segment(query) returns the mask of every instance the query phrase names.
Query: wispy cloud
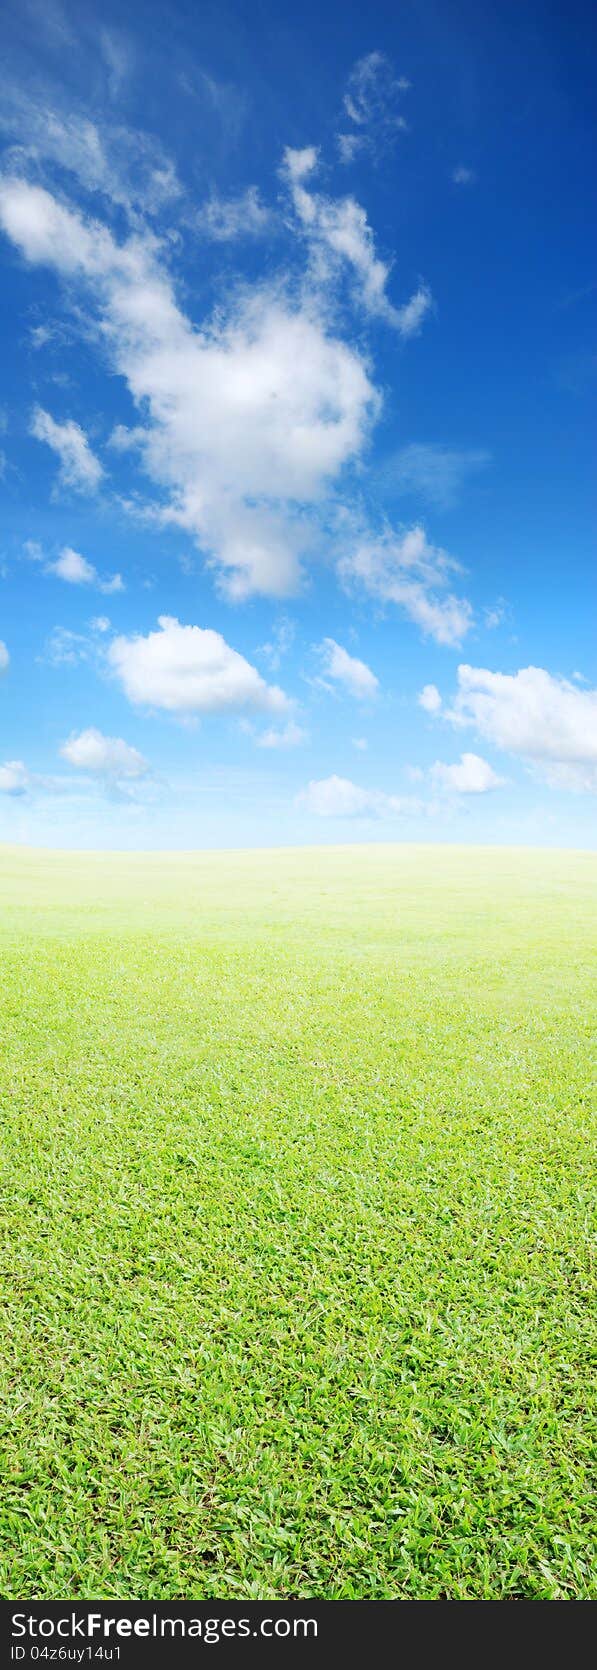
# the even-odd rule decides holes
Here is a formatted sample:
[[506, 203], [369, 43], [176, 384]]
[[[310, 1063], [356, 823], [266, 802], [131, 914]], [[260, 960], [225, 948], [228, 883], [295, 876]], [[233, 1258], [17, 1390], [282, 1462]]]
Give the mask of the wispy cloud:
[[456, 504], [469, 477], [474, 476], [490, 464], [492, 455], [484, 449], [453, 448], [441, 443], [410, 443], [384, 462], [379, 471], [380, 481], [388, 491], [418, 497], [441, 509], [450, 508]]
[[391, 268], [376, 255], [373, 234], [364, 209], [352, 196], [335, 199], [309, 189], [306, 183], [317, 169], [318, 153], [315, 147], [307, 147], [301, 150], [286, 148], [282, 173], [288, 185], [296, 215], [311, 251], [314, 280], [327, 285], [337, 272], [347, 266], [352, 272], [358, 298], [366, 313], [382, 320], [405, 337], [417, 335], [432, 304], [432, 297], [428, 286], [422, 282], [409, 301], [399, 307], [390, 302], [386, 291]]
[[447, 589], [451, 575], [459, 571], [459, 566], [446, 552], [430, 543], [421, 525], [399, 532], [387, 527], [379, 535], [356, 527], [352, 537], [347, 536], [345, 551], [339, 562], [339, 576], [349, 589], [360, 588], [383, 603], [395, 604], [428, 636], [445, 645], [458, 645], [472, 626], [473, 614], [470, 603]]
[[396, 77], [391, 61], [381, 52], [376, 49], [357, 60], [349, 76], [343, 100], [343, 127], [336, 137], [340, 159], [345, 164], [350, 164], [359, 153], [367, 152], [376, 158], [394, 143], [398, 134], [408, 127], [402, 111], [403, 100], [412, 85], [405, 76]]
[[235, 197], [223, 198], [214, 193], [198, 209], [192, 223], [212, 241], [223, 243], [243, 238], [263, 237], [269, 229], [272, 221], [271, 211], [263, 204], [257, 186], [250, 186], [245, 192]]
[[152, 217], [180, 198], [182, 190], [173, 162], [155, 137], [104, 117], [100, 126], [84, 111], [38, 102], [20, 88], [6, 87], [0, 110], [0, 129], [15, 142], [4, 156], [4, 168], [7, 173], [39, 176], [48, 168], [61, 186], [65, 175], [75, 180], [86, 194], [102, 194], [107, 206], [118, 205], [136, 222], [139, 216]]
[[79, 493], [94, 493], [99, 486], [103, 475], [102, 465], [93, 452], [84, 431], [74, 420], [56, 421], [49, 412], [38, 406], [32, 414], [30, 429], [32, 436], [48, 445], [57, 455], [60, 461], [59, 476], [60, 485]]

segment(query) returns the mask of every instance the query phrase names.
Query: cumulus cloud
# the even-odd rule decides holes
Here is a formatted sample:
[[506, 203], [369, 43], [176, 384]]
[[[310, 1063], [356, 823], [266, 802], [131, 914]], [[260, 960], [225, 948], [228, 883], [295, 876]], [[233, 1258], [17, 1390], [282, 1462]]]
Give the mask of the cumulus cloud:
[[405, 337], [416, 335], [433, 302], [428, 286], [422, 283], [407, 303], [397, 308], [389, 300], [386, 291], [390, 267], [376, 255], [373, 234], [364, 209], [353, 197], [336, 200], [308, 189], [305, 183], [317, 167], [318, 153], [313, 146], [301, 150], [285, 149], [282, 173], [289, 187], [295, 212], [311, 249], [315, 278], [325, 284], [343, 264], [347, 264], [354, 274], [359, 298], [366, 312], [385, 321]]
[[307, 732], [293, 721], [289, 721], [282, 729], [271, 728], [259, 735], [256, 739], [257, 746], [267, 749], [287, 749], [302, 745], [307, 739]]
[[434, 443], [412, 443], [399, 451], [383, 465], [380, 474], [384, 485], [401, 493], [417, 494], [439, 508], [449, 508], [455, 504], [468, 477], [485, 467], [492, 460], [489, 452], [479, 449], [457, 449]]
[[377, 49], [358, 59], [350, 73], [343, 101], [344, 129], [336, 136], [341, 161], [348, 164], [361, 152], [368, 151], [375, 156], [394, 142], [398, 133], [406, 128], [407, 124], [401, 110], [403, 95], [409, 91], [411, 84], [405, 76], [396, 77], [390, 60]]
[[194, 329], [177, 305], [170, 279], [149, 233], [118, 244], [105, 226], [61, 205], [49, 192], [18, 179], [0, 181], [0, 224], [28, 261], [49, 264], [64, 276], [82, 283], [94, 308], [102, 341], [148, 421], [123, 440], [138, 448], [149, 475], [167, 494], [161, 515], [190, 531], [218, 570], [223, 588], [235, 599], [256, 592], [282, 596], [298, 589], [301, 552], [310, 538], [302, 511], [317, 504], [344, 465], [359, 454], [379, 403], [362, 356], [328, 328], [312, 297], [295, 298], [267, 285], [236, 295], [225, 314], [221, 308], [203, 330]]
[[82, 555], [70, 547], [64, 547], [56, 560], [45, 564], [45, 571], [68, 583], [76, 585], [92, 585], [105, 594], [112, 594], [124, 590], [124, 584], [119, 573], [107, 578], [102, 578], [95, 567]]
[[175, 713], [190, 714], [248, 710], [282, 712], [289, 706], [288, 699], [277, 686], [268, 685], [256, 669], [240, 654], [230, 647], [219, 633], [193, 625], [183, 625], [174, 617], [160, 616], [157, 629], [145, 636], [117, 636], [107, 649], [107, 662], [133, 704], [159, 708]]
[[475, 753], [466, 752], [461, 754], [459, 761], [451, 764], [436, 761], [430, 769], [431, 781], [437, 789], [459, 794], [473, 794], [484, 793], [502, 785], [504, 780], [497, 774], [486, 760]]
[[431, 810], [424, 802], [409, 796], [403, 797], [385, 794], [381, 791], [365, 789], [335, 774], [320, 780], [311, 780], [304, 791], [299, 795], [297, 803], [316, 816], [345, 818], [366, 817], [396, 818], [421, 815]]
[[82, 428], [71, 419], [61, 423], [57, 421], [46, 411], [38, 405], [32, 415], [30, 432], [37, 439], [47, 444], [60, 458], [59, 479], [62, 485], [80, 493], [96, 492], [103, 474], [102, 465], [92, 451]]
[[106, 736], [97, 728], [91, 727], [79, 733], [73, 733], [60, 749], [61, 755], [74, 767], [94, 775], [118, 778], [138, 778], [148, 771], [148, 763], [140, 752], [120, 738]]
[[271, 225], [271, 213], [262, 202], [257, 186], [250, 186], [244, 193], [230, 198], [221, 198], [215, 193], [198, 209], [194, 223], [208, 238], [216, 242], [227, 242], [241, 238], [253, 238], [263, 236]]
[[4, 641], [0, 639], [0, 675], [7, 670], [10, 663], [10, 657], [8, 649]]
[[452, 171], [452, 180], [455, 184], [464, 186], [474, 184], [477, 178], [475, 171], [470, 168], [463, 165], [459, 165]]
[[463, 664], [458, 669], [458, 689], [452, 705], [436, 708], [448, 722], [458, 727], [471, 727], [504, 752], [519, 756], [535, 766], [546, 780], [556, 786], [584, 789], [597, 787], [597, 689], [581, 689], [566, 679], [553, 676], [544, 669], [532, 666], [519, 670], [516, 674], [504, 674]]
[[424, 686], [418, 697], [418, 703], [425, 711], [431, 714], [436, 714], [442, 709], [442, 698], [438, 689], [434, 684], [430, 683]]
[[394, 603], [429, 636], [441, 644], [458, 645], [471, 626], [473, 617], [471, 603], [447, 590], [450, 573], [458, 570], [458, 564], [442, 550], [429, 542], [423, 528], [418, 525], [400, 534], [388, 527], [380, 536], [363, 533], [347, 543], [347, 547], [339, 562], [340, 577], [347, 587], [358, 586], [382, 602]]
[[357, 699], [367, 699], [375, 696], [379, 688], [379, 681], [370, 668], [361, 660], [352, 656], [332, 638], [325, 638], [320, 647], [323, 670], [326, 677], [345, 686]]
[[17, 797], [26, 793], [31, 783], [30, 774], [21, 760], [4, 762], [0, 767], [0, 793]]

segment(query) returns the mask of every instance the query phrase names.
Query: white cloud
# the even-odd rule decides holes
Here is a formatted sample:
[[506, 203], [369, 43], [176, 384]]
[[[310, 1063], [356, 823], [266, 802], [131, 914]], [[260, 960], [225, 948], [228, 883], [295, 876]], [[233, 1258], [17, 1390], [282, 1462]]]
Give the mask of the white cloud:
[[364, 210], [354, 198], [348, 197], [336, 200], [308, 190], [304, 182], [317, 167], [318, 153], [313, 146], [301, 150], [285, 149], [282, 173], [289, 187], [296, 214], [311, 248], [314, 279], [327, 285], [344, 262], [348, 263], [356, 276], [358, 296], [367, 313], [383, 320], [405, 337], [416, 335], [432, 303], [431, 293], [424, 283], [404, 306], [397, 308], [389, 301], [386, 290], [390, 269], [375, 253], [373, 233]]
[[72, 584], [93, 584], [97, 577], [97, 570], [83, 556], [69, 547], [64, 547], [58, 559], [46, 565], [47, 571]]
[[586, 788], [597, 787], [597, 690], [579, 688], [568, 680], [550, 675], [545, 669], [529, 666], [512, 675], [464, 665], [458, 667], [458, 690], [452, 706], [442, 708], [444, 718], [457, 727], [470, 727], [505, 752], [520, 756], [537, 767], [545, 779], [555, 786]]
[[44, 190], [18, 179], [0, 182], [0, 223], [28, 261], [46, 263], [84, 284], [96, 310], [101, 338], [148, 422], [129, 437], [129, 444], [139, 446], [147, 472], [169, 495], [162, 515], [189, 530], [218, 569], [224, 588], [236, 598], [255, 592], [284, 596], [298, 588], [301, 552], [310, 540], [303, 509], [316, 505], [346, 462], [359, 454], [379, 403], [362, 356], [329, 330], [313, 297], [296, 300], [268, 286], [237, 294], [225, 315], [221, 308], [203, 330], [195, 330], [177, 306], [168, 274], [159, 263], [155, 241], [147, 233], [118, 246], [107, 228], [66, 208]]
[[137, 778], [145, 774], [149, 768], [147, 762], [139, 751], [120, 738], [105, 736], [96, 727], [91, 727], [77, 734], [73, 733], [60, 749], [61, 755], [74, 767], [95, 775], [119, 778]]
[[30, 432], [37, 439], [47, 444], [60, 458], [59, 478], [63, 486], [82, 493], [95, 492], [103, 475], [102, 465], [92, 451], [81, 427], [71, 419], [61, 423], [53, 419], [49, 413], [39, 406], [33, 411]]
[[4, 641], [0, 639], [0, 674], [4, 673], [7, 670], [10, 663], [10, 657], [8, 649]]
[[31, 781], [30, 774], [22, 761], [6, 761], [0, 768], [0, 793], [16, 796], [26, 793]]
[[418, 703], [424, 710], [432, 714], [438, 713], [442, 707], [442, 699], [439, 691], [435, 685], [430, 683], [424, 686], [418, 697]]
[[453, 449], [437, 443], [412, 443], [402, 449], [384, 464], [380, 472], [384, 484], [399, 491], [418, 494], [440, 508], [448, 508], [456, 503], [467, 477], [486, 466], [491, 461], [491, 454], [482, 450]]
[[424, 814], [432, 809], [423, 802], [410, 796], [403, 797], [389, 795], [377, 790], [368, 790], [334, 774], [324, 780], [311, 780], [296, 802], [315, 815], [325, 817], [374, 817], [397, 818]]
[[95, 566], [79, 553], [70, 547], [64, 547], [56, 560], [45, 565], [45, 571], [69, 583], [77, 585], [92, 585], [105, 594], [111, 594], [125, 590], [121, 575], [117, 574], [109, 578], [101, 578]]
[[271, 223], [271, 213], [262, 202], [257, 186], [250, 186], [245, 192], [235, 197], [225, 199], [213, 194], [197, 211], [194, 223], [207, 237], [216, 242], [226, 242], [244, 237], [260, 237], [268, 230]]
[[357, 751], [363, 752], [368, 750], [368, 742], [366, 738], [358, 737], [360, 738], [352, 738], [352, 744]]
[[120, 636], [113, 640], [107, 651], [108, 662], [131, 702], [185, 714], [247, 710], [281, 712], [288, 707], [288, 699], [278, 687], [268, 685], [254, 666], [229, 646], [220, 634], [210, 629], [182, 625], [175, 618], [160, 616], [157, 629], [146, 636]]
[[268, 749], [287, 749], [302, 745], [307, 740], [308, 732], [291, 720], [286, 726], [279, 730], [273, 728], [266, 731], [256, 738], [257, 746]]
[[504, 780], [495, 772], [487, 761], [475, 753], [467, 752], [461, 754], [459, 762], [448, 764], [438, 761], [429, 769], [432, 782], [436, 788], [459, 794], [474, 794], [487, 792], [502, 785]]
[[461, 185], [470, 185], [476, 182], [477, 176], [475, 171], [463, 165], [459, 165], [452, 171], [452, 179], [453, 183]]
[[364, 533], [349, 544], [338, 565], [341, 578], [349, 588], [357, 584], [381, 601], [396, 603], [426, 634], [442, 644], [457, 646], [470, 628], [473, 616], [470, 602], [446, 591], [449, 575], [459, 567], [443, 550], [430, 544], [422, 527], [418, 525], [401, 534], [389, 529], [379, 536]]
[[376, 676], [362, 660], [352, 656], [332, 638], [325, 638], [320, 648], [324, 673], [330, 678], [342, 684], [358, 699], [367, 699], [375, 696], [379, 688], [379, 682]]

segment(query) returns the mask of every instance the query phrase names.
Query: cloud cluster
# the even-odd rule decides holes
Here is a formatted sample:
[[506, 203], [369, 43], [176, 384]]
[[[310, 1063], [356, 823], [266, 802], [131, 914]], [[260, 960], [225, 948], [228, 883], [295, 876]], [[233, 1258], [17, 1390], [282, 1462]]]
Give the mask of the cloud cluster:
[[435, 686], [428, 686], [419, 699], [427, 711], [440, 716], [458, 728], [470, 727], [505, 753], [519, 756], [538, 770], [551, 785], [582, 790], [597, 788], [597, 690], [581, 689], [566, 679], [554, 676], [542, 668], [530, 666], [510, 675], [463, 664], [458, 667], [458, 688], [452, 704], [445, 706]]
[[146, 635], [118, 636], [108, 646], [107, 662], [131, 703], [185, 715], [241, 711], [282, 712], [289, 707], [288, 699], [279, 687], [267, 684], [255, 667], [229, 645], [218, 632], [193, 625], [183, 625], [174, 617], [160, 616], [157, 630]]
[[138, 447], [149, 475], [166, 493], [162, 516], [188, 529], [217, 566], [223, 587], [236, 599], [255, 591], [283, 597], [297, 588], [307, 531], [298, 507], [314, 506], [345, 464], [360, 453], [378, 400], [361, 353], [331, 332], [312, 298], [293, 299], [282, 290], [266, 285], [238, 295], [226, 315], [219, 311], [203, 330], [194, 329], [177, 304], [171, 282], [149, 233], [117, 243], [108, 228], [63, 205], [47, 191], [22, 180], [3, 179], [0, 184], [0, 224], [29, 262], [49, 264], [66, 279], [84, 285], [96, 311], [101, 338], [148, 422], [127, 436], [118, 430], [116, 443]]

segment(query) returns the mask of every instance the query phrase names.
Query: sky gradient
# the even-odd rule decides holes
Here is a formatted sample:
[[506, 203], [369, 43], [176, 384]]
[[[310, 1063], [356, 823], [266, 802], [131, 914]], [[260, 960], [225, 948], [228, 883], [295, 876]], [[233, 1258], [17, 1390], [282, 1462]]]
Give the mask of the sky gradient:
[[402, 840], [594, 847], [597, 738], [594, 529], [595, 247], [592, 224], [594, 12], [588, 5], [462, 3], [278, 5], [62, 6], [30, 0], [4, 17], [7, 71], [0, 106], [0, 240], [3, 298], [0, 464], [4, 512], [0, 570], [0, 840], [73, 847], [200, 847]]

